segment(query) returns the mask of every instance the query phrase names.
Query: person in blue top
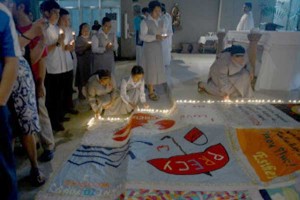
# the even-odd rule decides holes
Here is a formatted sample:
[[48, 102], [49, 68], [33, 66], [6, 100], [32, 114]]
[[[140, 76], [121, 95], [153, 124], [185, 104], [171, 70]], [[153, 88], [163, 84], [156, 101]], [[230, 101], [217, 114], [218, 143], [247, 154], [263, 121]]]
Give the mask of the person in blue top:
[[[0, 26], [0, 179], [3, 184], [0, 188], [0, 195], [1, 199], [13, 200], [17, 199], [17, 181], [15, 168], [14, 157], [11, 144], [12, 144], [11, 139], [12, 139], [11, 130], [9, 126], [8, 117], [8, 110], [6, 104], [11, 92], [17, 76], [18, 64], [18, 58], [21, 54], [14, 22], [11, 15], [9, 11], [4, 4], [1, 3], [2, 1], [0, 0], [0, 16], [1, 21]], [[5, 0], [3, 3], [8, 3]]]
[[139, 39], [140, 31], [140, 25], [143, 19], [144, 20], [146, 18], [146, 14], [147, 14], [148, 10], [147, 8], [143, 8], [141, 12], [141, 6], [137, 6], [135, 9], [134, 14], [135, 15], [134, 22], [134, 27], [136, 43], [136, 62], [138, 66], [141, 66], [142, 51], [143, 41]]

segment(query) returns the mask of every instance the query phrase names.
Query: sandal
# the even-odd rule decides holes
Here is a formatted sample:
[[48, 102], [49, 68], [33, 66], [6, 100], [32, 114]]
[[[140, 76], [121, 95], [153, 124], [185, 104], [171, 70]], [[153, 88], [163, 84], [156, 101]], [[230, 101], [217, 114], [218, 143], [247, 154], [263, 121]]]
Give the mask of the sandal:
[[149, 99], [153, 101], [158, 101], [159, 97], [154, 93], [150, 93], [152, 94], [149, 94]]
[[46, 180], [44, 175], [40, 172], [38, 168], [31, 168], [30, 175], [30, 181], [33, 186], [38, 187], [44, 184]]
[[204, 82], [200, 81], [198, 83], [198, 91], [199, 93], [204, 92], [206, 91], [204, 87], [201, 87], [201, 84]]

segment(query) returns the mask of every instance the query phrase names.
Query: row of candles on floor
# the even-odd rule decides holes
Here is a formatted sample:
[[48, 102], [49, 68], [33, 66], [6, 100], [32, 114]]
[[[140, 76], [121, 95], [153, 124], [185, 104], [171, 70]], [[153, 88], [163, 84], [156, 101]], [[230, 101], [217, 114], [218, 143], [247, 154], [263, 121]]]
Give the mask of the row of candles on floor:
[[180, 104], [185, 103], [193, 104], [200, 103], [205, 103], [209, 104], [218, 103], [224, 103], [231, 104], [229, 103], [236, 104], [258, 104], [273, 103], [285, 104], [284, 103], [296, 104], [300, 103], [300, 100], [290, 100], [286, 101], [280, 100], [275, 100], [277, 99], [272, 100], [268, 99], [269, 100], [261, 99], [256, 99], [250, 100], [252, 99], [247, 100], [243, 100], [243, 99], [241, 100], [216, 100], [218, 101], [212, 100], [203, 101], [195, 100], [178, 100], [175, 102]]
[[[175, 108], [177, 103], [178, 104], [212, 104], [216, 103], [223, 104], [264, 104], [268, 103], [279, 104], [289, 103], [290, 104], [300, 104], [300, 100], [290, 100], [286, 101], [280, 100], [273, 100], [267, 99], [269, 100], [260, 99], [256, 99], [254, 100], [233, 100], [235, 101], [227, 100], [216, 101], [214, 100], [201, 101], [197, 100], [176, 100], [176, 102], [171, 109], [147, 109], [139, 108], [138, 107], [137, 112], [142, 112], [156, 114], [162, 114], [167, 115], [171, 113]], [[117, 121], [127, 121], [131, 118], [129, 117], [125, 118], [111, 117], [106, 117], [108, 118], [103, 117], [99, 117], [98, 120], [103, 121], [112, 121], [110, 122]]]

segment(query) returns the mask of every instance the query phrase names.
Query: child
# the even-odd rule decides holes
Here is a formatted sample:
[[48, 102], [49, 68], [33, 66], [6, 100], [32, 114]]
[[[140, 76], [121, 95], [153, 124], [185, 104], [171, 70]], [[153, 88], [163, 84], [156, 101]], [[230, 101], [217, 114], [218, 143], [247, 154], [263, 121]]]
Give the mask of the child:
[[121, 98], [125, 104], [129, 105], [132, 109], [136, 108], [139, 102], [142, 103], [145, 108], [147, 108], [150, 106], [146, 103], [146, 99], [144, 89], [144, 71], [142, 67], [138, 66], [134, 66], [131, 71], [131, 75], [128, 79], [124, 79], [122, 80], [121, 89]]

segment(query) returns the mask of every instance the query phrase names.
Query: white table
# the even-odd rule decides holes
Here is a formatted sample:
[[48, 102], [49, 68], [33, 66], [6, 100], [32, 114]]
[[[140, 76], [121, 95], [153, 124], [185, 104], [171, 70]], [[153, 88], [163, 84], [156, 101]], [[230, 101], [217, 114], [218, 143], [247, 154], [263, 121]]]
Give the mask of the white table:
[[[213, 36], [201, 36], [198, 42], [201, 46], [202, 44], [203, 49], [202, 50], [204, 54], [206, 48], [211, 48], [213, 45], [215, 49], [215, 45], [218, 40], [217, 36], [215, 35], [211, 35]], [[211, 42], [208, 46], [207, 42], [209, 41]]]
[[[256, 90], [275, 90], [288, 91], [300, 88], [300, 32], [284, 32], [262, 31], [262, 36], [258, 44], [264, 47], [263, 48], [261, 59], [261, 66], [258, 72], [258, 78], [255, 87]], [[247, 36], [250, 32], [248, 31], [228, 31], [225, 41], [228, 45], [228, 42], [233, 40], [239, 43], [239, 42], [249, 44]]]
[[214, 36], [201, 36], [198, 42], [200, 44], [204, 44], [208, 41], [218, 41], [218, 39], [216, 35], [212, 35]]

